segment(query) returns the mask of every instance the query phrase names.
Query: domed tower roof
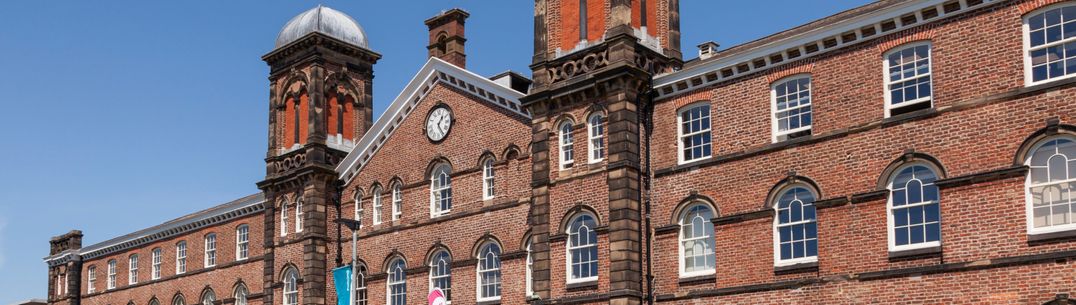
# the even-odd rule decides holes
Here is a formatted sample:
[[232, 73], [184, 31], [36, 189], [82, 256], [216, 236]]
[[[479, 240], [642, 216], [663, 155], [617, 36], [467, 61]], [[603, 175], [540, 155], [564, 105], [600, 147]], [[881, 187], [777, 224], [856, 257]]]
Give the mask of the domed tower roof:
[[366, 34], [358, 22], [348, 15], [333, 9], [319, 5], [319, 6], [304, 12], [291, 19], [283, 28], [277, 36], [274, 49], [276, 49], [295, 41], [313, 32], [318, 32], [362, 48], [368, 48]]

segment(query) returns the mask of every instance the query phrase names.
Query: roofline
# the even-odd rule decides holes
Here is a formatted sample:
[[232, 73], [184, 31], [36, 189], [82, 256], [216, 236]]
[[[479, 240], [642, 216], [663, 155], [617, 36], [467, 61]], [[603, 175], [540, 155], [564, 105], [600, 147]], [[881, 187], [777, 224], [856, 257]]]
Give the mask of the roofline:
[[[658, 98], [660, 99], [738, 77], [789, 63], [798, 61], [897, 32], [1002, 2], [1001, 0], [984, 0], [975, 6], [967, 6], [965, 1], [959, 0], [962, 9], [948, 13], [941, 9], [942, 5], [955, 0], [910, 0], [906, 1], [892, 1], [893, 3], [876, 2], [852, 9], [724, 50], [705, 60], [693, 60], [694, 64], [682, 70], [661, 75], [655, 77], [653, 87], [660, 88]], [[726, 77], [716, 72], [748, 63], [749, 70], [742, 72], [736, 71], [731, 75]], [[905, 26], [898, 19], [913, 13], [918, 18], [916, 23]], [[919, 12], [932, 7], [938, 8], [937, 16], [925, 19]], [[881, 31], [880, 23], [895, 21], [896, 28], [886, 31]], [[785, 51], [799, 48], [801, 55], [793, 59], [788, 59]], [[860, 30], [872, 26], [877, 30], [873, 35], [863, 37]], [[805, 45], [816, 44], [819, 50], [810, 54], [802, 51]], [[847, 33], [854, 33], [857, 37], [854, 41], [845, 42], [839, 37]], [[785, 60], [778, 63], [770, 63], [770, 56], [782, 55]], [[822, 41], [836, 38], [837, 44], [830, 47], [824, 47]], [[757, 68], [752, 62], [760, 59], [764, 60], [766, 64]], [[842, 15], [850, 15], [845, 19], [840, 19], [824, 25], [826, 19], [842, 18]], [[681, 87], [678, 83], [697, 78], [703, 81], [691, 81]], [[856, 11], [873, 5], [879, 5], [864, 12]], [[706, 75], [717, 73], [716, 77], [711, 78]], [[805, 29], [802, 33], [789, 34]]]
[[[346, 183], [351, 181], [357, 173], [391, 135], [395, 129], [411, 111], [434, 86], [439, 83], [465, 91], [471, 92], [480, 97], [482, 101], [494, 104], [516, 114], [529, 119], [530, 115], [518, 100], [525, 95], [508, 87], [503, 86], [489, 79], [435, 57], [430, 57], [382, 114], [356, 144], [355, 148], [335, 167], [340, 179]], [[499, 98], [495, 99], [475, 92], [476, 87]], [[468, 84], [472, 86], [460, 86], [457, 82]], [[503, 99], [506, 103], [501, 103], [499, 99]], [[409, 105], [413, 107], [404, 107]]]

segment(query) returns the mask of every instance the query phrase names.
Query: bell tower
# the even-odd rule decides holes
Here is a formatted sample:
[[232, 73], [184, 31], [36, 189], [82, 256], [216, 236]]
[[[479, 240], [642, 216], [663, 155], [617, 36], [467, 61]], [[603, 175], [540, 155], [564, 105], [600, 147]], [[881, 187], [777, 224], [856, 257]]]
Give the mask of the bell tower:
[[[535, 0], [533, 72], [534, 86], [522, 102], [532, 114], [532, 203], [528, 218], [531, 234], [533, 265], [533, 289], [536, 297], [553, 302], [563, 299], [583, 297], [577, 292], [586, 291], [594, 297], [608, 297], [608, 304], [642, 304], [650, 297], [651, 279], [648, 272], [646, 234], [648, 169], [646, 161], [651, 115], [651, 80], [654, 75], [674, 71], [682, 66], [679, 26], [679, 0]], [[600, 248], [607, 247], [607, 251], [598, 253], [598, 276], [574, 281], [564, 266], [571, 266], [564, 255], [558, 255], [566, 246], [564, 227], [567, 220], [580, 210], [593, 212], [598, 220], [596, 234]], [[604, 156], [587, 158], [595, 152], [587, 150], [594, 140], [574, 141], [575, 145], [564, 145], [566, 139], [588, 139], [588, 130], [598, 130], [603, 133]], [[571, 202], [578, 198], [558, 198], [585, 185], [607, 185], [607, 189], [583, 202]], [[572, 148], [575, 153], [562, 153]]]
[[372, 90], [373, 66], [381, 56], [369, 49], [363, 28], [351, 16], [321, 5], [290, 19], [278, 35], [274, 49], [261, 58], [270, 66], [270, 86], [268, 144], [265, 179], [257, 184], [266, 196], [264, 235], [267, 239], [265, 278], [266, 291], [263, 297], [264, 304], [280, 304], [272, 299], [280, 294], [273, 281], [282, 277], [283, 270], [294, 270], [303, 281], [300, 288], [303, 305], [330, 304], [325, 275], [331, 267], [327, 260], [330, 217], [337, 215], [337, 176], [334, 169], [372, 124]]

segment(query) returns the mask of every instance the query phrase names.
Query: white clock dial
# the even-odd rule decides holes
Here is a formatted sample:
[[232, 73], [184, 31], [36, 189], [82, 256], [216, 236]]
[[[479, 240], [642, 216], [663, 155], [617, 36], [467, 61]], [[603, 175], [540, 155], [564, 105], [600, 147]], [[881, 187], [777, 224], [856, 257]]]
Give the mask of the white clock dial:
[[445, 107], [439, 107], [430, 112], [426, 124], [426, 130], [428, 138], [434, 141], [440, 141], [447, 135], [451, 127], [452, 121], [451, 113]]

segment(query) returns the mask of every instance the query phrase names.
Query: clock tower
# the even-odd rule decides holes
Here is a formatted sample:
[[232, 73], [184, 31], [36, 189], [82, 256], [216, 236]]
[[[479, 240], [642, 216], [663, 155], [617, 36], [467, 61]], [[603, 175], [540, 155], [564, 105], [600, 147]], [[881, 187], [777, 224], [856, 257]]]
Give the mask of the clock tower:
[[381, 56], [369, 49], [364, 30], [353, 18], [341, 12], [320, 5], [295, 17], [286, 24], [277, 37], [274, 49], [261, 58], [270, 66], [269, 132], [265, 179], [257, 184], [266, 196], [264, 235], [268, 243], [264, 272], [266, 292], [263, 297], [264, 304], [280, 304], [272, 299], [280, 294], [269, 290], [281, 288], [273, 282], [282, 276], [276, 273], [289, 267], [299, 270], [303, 305], [332, 303], [327, 298], [325, 275], [331, 267], [327, 259], [330, 215], [337, 215], [338, 198], [336, 164], [340, 162], [372, 124], [372, 90], [373, 66]]
[[[679, 27], [679, 0], [535, 0], [533, 72], [534, 87], [522, 101], [532, 114], [532, 205], [529, 215], [533, 256], [535, 295], [544, 300], [569, 299], [574, 291], [592, 291], [596, 294], [607, 296], [610, 304], [643, 304], [651, 286], [646, 239], [648, 167], [646, 160], [651, 111], [650, 82], [654, 75], [673, 71], [682, 66]], [[599, 249], [607, 246], [607, 252], [599, 254], [598, 275], [573, 282], [571, 274], [565, 274], [564, 250], [564, 219], [582, 210], [597, 215]], [[589, 129], [603, 132], [605, 155], [598, 159], [583, 157], [578, 153], [563, 153], [565, 139], [587, 138]], [[603, 185], [608, 187], [582, 201], [569, 194], [585, 185]], [[594, 143], [581, 143], [574, 149], [585, 149]], [[596, 124], [603, 128], [591, 128]]]

